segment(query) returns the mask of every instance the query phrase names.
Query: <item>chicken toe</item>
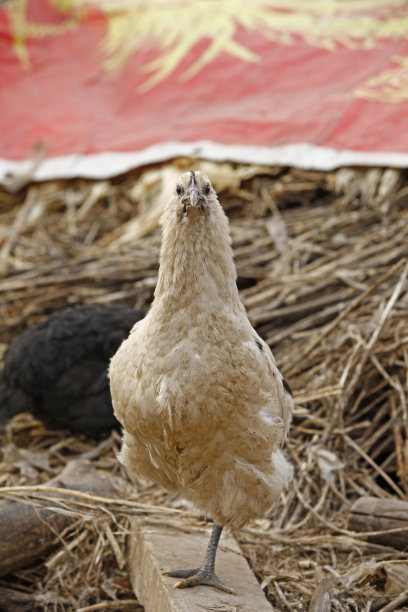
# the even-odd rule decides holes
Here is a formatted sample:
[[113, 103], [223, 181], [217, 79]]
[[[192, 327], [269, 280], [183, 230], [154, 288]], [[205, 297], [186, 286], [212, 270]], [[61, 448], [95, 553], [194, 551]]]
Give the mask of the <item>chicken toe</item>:
[[235, 594], [235, 591], [230, 587], [222, 582], [215, 574], [213, 569], [209, 569], [205, 567], [197, 568], [190, 570], [171, 570], [164, 574], [174, 577], [185, 578], [176, 583], [173, 588], [187, 588], [202, 585], [210, 586], [230, 594]]
[[178, 581], [173, 588], [187, 588], [202, 585], [211, 586], [220, 590], [232, 594], [236, 594], [233, 589], [219, 580], [214, 571], [215, 557], [222, 530], [222, 526], [215, 523], [214, 524], [203, 566], [198, 568], [182, 570], [173, 570], [165, 571], [164, 575], [184, 579]]

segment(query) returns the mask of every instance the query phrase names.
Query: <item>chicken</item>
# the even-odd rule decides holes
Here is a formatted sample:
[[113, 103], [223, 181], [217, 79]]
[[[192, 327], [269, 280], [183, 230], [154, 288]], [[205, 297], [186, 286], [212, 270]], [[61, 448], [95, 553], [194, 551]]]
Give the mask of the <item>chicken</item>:
[[145, 312], [121, 306], [96, 305], [71, 307], [55, 313], [39, 323], [30, 327], [12, 341], [6, 352], [4, 369], [0, 377], [0, 421], [22, 411], [30, 410], [48, 425], [54, 427], [65, 427], [78, 432], [95, 432], [118, 425], [113, 413], [107, 374], [109, 360], [135, 323], [143, 317]]
[[125, 430], [120, 458], [130, 472], [148, 478], [169, 490], [178, 491], [215, 521], [204, 564], [191, 570], [169, 570], [167, 574], [181, 579], [175, 586], [180, 588], [204, 584], [229, 592], [234, 591], [218, 579], [214, 571], [215, 554], [223, 526], [239, 528], [252, 519], [261, 515], [274, 503], [292, 478], [292, 468], [280, 449], [288, 431], [293, 405], [290, 389], [280, 373], [268, 346], [253, 329], [238, 295], [228, 221], [208, 178], [199, 172], [190, 171], [181, 175], [173, 195], [161, 219], [162, 239], [158, 280], [151, 309], [143, 320], [137, 323], [112, 359], [110, 366], [110, 381], [114, 412]]

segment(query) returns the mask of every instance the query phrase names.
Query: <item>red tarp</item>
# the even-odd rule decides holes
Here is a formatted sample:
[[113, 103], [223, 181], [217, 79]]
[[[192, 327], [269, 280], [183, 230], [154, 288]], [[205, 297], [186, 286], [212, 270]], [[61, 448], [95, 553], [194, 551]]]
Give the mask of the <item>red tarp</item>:
[[408, 166], [408, 0], [151, 0], [141, 3], [136, 0], [15, 0], [0, 6], [0, 177], [20, 167], [16, 162], [38, 155], [39, 147], [46, 156], [35, 172], [35, 178], [82, 175], [98, 177], [109, 176], [135, 166], [176, 156], [190, 154], [214, 159], [289, 164], [323, 169], [351, 163]]

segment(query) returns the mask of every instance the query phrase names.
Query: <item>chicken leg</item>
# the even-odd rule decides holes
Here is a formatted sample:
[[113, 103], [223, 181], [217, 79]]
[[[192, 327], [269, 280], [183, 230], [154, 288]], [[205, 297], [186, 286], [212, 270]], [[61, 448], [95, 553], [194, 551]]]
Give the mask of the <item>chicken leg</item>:
[[184, 579], [178, 581], [173, 588], [186, 588], [201, 585], [211, 586], [227, 593], [235, 594], [235, 590], [221, 582], [215, 574], [214, 568], [216, 552], [223, 527], [218, 524], [214, 523], [209, 543], [205, 557], [204, 563], [201, 567], [197, 568], [182, 570], [170, 570], [163, 573], [169, 576]]

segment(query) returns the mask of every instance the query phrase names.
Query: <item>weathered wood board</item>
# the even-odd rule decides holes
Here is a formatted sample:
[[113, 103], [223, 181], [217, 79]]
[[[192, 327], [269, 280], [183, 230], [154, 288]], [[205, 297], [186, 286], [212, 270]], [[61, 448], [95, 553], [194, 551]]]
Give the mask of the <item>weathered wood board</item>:
[[[57, 536], [74, 520], [71, 515], [58, 512], [58, 502], [50, 502], [51, 508], [37, 505], [30, 501], [16, 501], [0, 502], [0, 576], [7, 574], [26, 567], [48, 553], [61, 543]], [[92, 467], [90, 461], [80, 460], [71, 460], [59, 475], [46, 483], [51, 486], [91, 492], [102, 496], [113, 497], [117, 496], [117, 492], [107, 478]]]
[[384, 532], [368, 536], [369, 540], [383, 545], [390, 546], [400, 549], [408, 549], [408, 502], [402, 500], [394, 499], [378, 498], [365, 496], [358, 499], [351, 508], [347, 524], [347, 528], [351, 530], [363, 532]]
[[266, 599], [257, 581], [241, 551], [235, 539], [227, 533], [222, 534], [216, 560], [216, 572], [220, 579], [236, 591], [235, 595], [228, 594], [206, 586], [201, 586], [188, 589], [173, 589], [177, 579], [162, 575], [164, 570], [196, 567], [202, 563], [211, 532], [210, 528], [197, 532], [190, 533], [182, 521], [173, 521], [169, 523], [148, 523], [135, 519], [132, 524], [132, 533], [130, 537], [129, 558], [129, 569], [132, 586], [139, 601], [145, 608], [145, 612], [204, 612], [208, 611], [227, 612], [272, 612], [273, 608]]

